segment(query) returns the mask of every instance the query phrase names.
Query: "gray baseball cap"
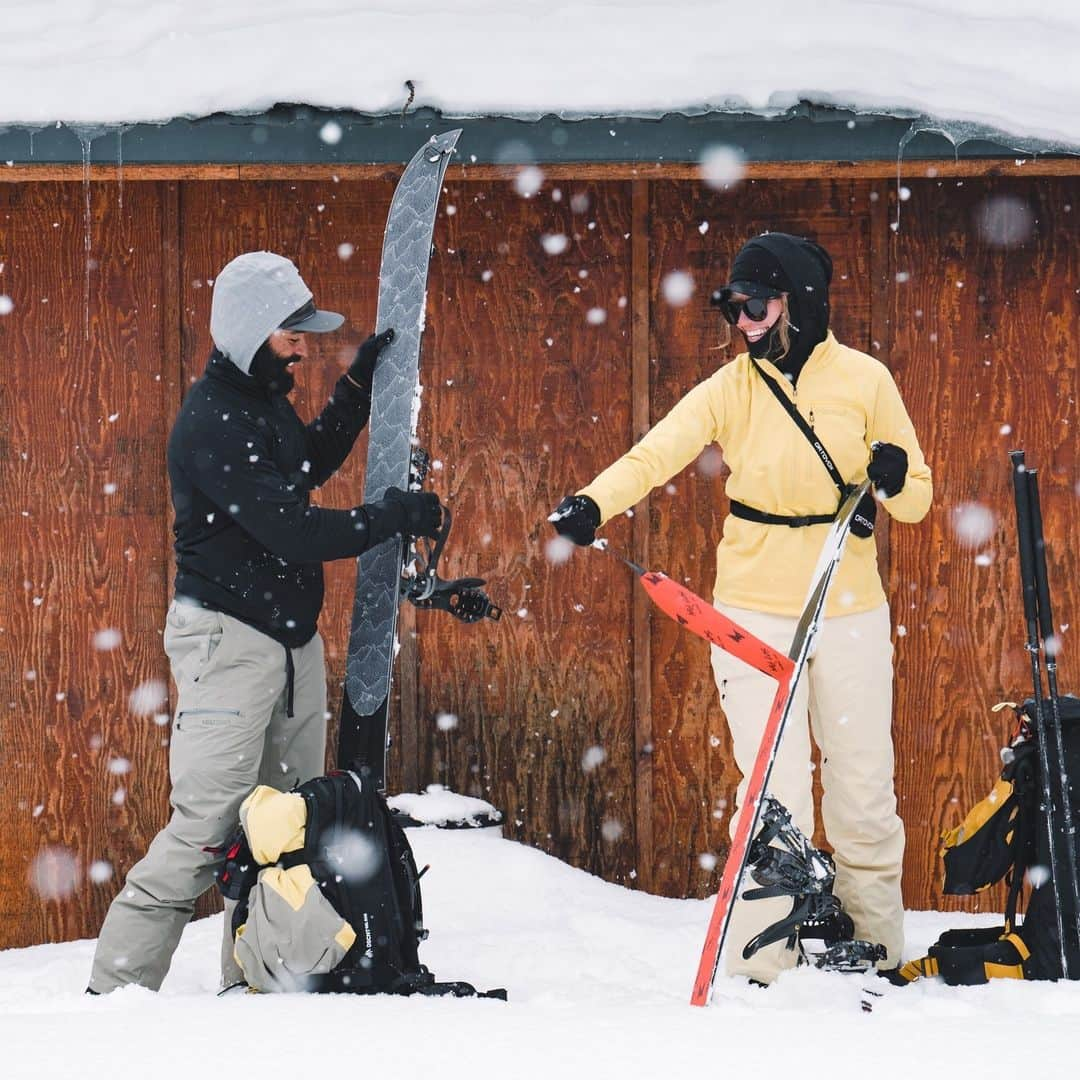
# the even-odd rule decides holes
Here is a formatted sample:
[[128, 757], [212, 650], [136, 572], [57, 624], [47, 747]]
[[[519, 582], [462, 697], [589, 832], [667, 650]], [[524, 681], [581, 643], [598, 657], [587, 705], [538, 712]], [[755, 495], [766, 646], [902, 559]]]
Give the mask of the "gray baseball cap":
[[288, 258], [266, 251], [246, 253], [236, 257], [221, 270], [214, 283], [210, 324], [211, 336], [217, 348], [243, 372], [248, 374], [254, 353], [277, 329], [289, 329], [295, 332], [325, 333], [336, 330], [344, 323], [344, 315], [317, 309], [311, 292], [294, 264]]

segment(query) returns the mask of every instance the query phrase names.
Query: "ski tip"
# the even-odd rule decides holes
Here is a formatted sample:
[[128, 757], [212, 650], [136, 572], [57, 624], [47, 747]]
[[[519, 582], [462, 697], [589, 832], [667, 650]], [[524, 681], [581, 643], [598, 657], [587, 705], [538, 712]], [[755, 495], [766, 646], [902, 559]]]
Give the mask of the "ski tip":
[[434, 150], [441, 154], [449, 154], [453, 152], [457, 142], [463, 132], [463, 129], [455, 129], [450, 131], [444, 132], [431, 136], [429, 142], [429, 146]]

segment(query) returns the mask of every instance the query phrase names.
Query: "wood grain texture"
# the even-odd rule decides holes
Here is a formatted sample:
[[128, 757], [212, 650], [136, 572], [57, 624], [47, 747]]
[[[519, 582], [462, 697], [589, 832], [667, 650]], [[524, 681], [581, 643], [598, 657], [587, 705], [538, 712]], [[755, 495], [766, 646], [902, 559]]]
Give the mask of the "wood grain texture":
[[[862, 349], [870, 348], [869, 232], [870, 186], [864, 182], [741, 184], [727, 192], [681, 183], [656, 182], [652, 187], [653, 419], [660, 419], [681, 396], [742, 348], [707, 301], [712, 290], [726, 280], [727, 270], [741, 244], [766, 229], [814, 236], [832, 253], [835, 268], [832, 291], [833, 326], [840, 340]], [[738, 774], [731, 759], [730, 744], [711, 671], [707, 645], [667, 619], [654, 619], [652, 640], [654, 757], [653, 790], [654, 889], [667, 895], [704, 895], [716, 888], [716, 872], [701, 868], [700, 855], [726, 853], [728, 828]], [[716, 546], [727, 507], [722, 485], [726, 474], [718, 449], [708, 448], [695, 464], [654, 495], [650, 544], [652, 564], [708, 599], [712, 595]], [[666, 283], [672, 273], [690, 274], [696, 288], [683, 306], [664, 301]]]
[[[917, 529], [894, 529], [890, 589], [895, 623], [905, 626], [897, 658], [898, 699], [896, 735], [900, 808], [909, 833], [904, 896], [911, 907], [940, 907], [937, 837], [988, 792], [1000, 767], [997, 751], [1010, 737], [1008, 713], [993, 717], [989, 707], [1001, 700], [1021, 700], [1032, 692], [1024, 629], [1008, 449], [1024, 448], [1029, 465], [1038, 467], [1053, 604], [1063, 643], [1058, 665], [1061, 689], [1076, 692], [1080, 671], [1073, 642], [1080, 599], [1077, 424], [1078, 409], [1077, 291], [1080, 287], [1080, 256], [1076, 244], [1080, 186], [1075, 180], [1028, 182], [1009, 180], [910, 182], [910, 197], [901, 203], [893, 262], [898, 276], [892, 292], [892, 365], [934, 472], [935, 501], [927, 521]], [[1000, 893], [946, 905], [1000, 911]]]
[[[486, 575], [504, 622], [465, 627], [435, 612], [403, 620], [389, 787], [442, 783], [489, 798], [508, 813], [507, 833], [608, 878], [670, 895], [703, 895], [716, 886], [697, 856], [724, 852], [735, 774], [705, 647], [665, 618], [647, 614], [628, 572], [609, 556], [579, 550], [562, 565], [547, 559], [549, 509], [627, 449], [640, 429], [735, 352], [707, 299], [744, 239], [767, 227], [818, 236], [835, 258], [834, 325], [841, 340], [879, 355], [892, 368], [935, 474], [936, 502], [926, 523], [880, 530], [897, 645], [895, 702], [898, 794], [909, 837], [904, 894], [908, 907], [1001, 908], [1000, 893], [951, 902], [940, 897], [937, 836], [990, 788], [1007, 725], [988, 706], [1029, 694], [1007, 450], [1020, 445], [1039, 469], [1064, 690], [1076, 691], [1080, 673], [1072, 643], [1080, 594], [1077, 429], [1080, 180], [1015, 169], [1008, 179], [904, 167], [898, 231], [895, 168], [798, 175], [795, 163], [722, 192], [706, 189], [677, 168], [553, 170], [538, 195], [523, 199], [503, 174], [454, 166], [437, 226], [425, 338], [423, 440], [439, 463], [434, 485], [457, 515], [443, 573]], [[7, 534], [0, 586], [0, 914], [0, 947], [93, 935], [122, 876], [167, 815], [167, 729], [129, 710], [129, 693], [143, 682], [169, 683], [160, 635], [172, 567], [163, 446], [182, 395], [209, 355], [210, 281], [235, 253], [266, 247], [294, 258], [322, 306], [346, 313], [347, 329], [315, 341], [312, 360], [297, 370], [299, 414], [314, 415], [375, 319], [380, 241], [397, 171], [356, 169], [318, 178], [141, 180], [126, 166], [124, 185], [77, 182], [0, 183], [0, 290], [15, 306], [0, 322], [8, 376], [0, 385], [0, 518]], [[708, 454], [652, 497], [647, 514], [609, 527], [612, 543], [708, 596], [724, 502], [722, 461]], [[351, 559], [328, 565], [324, 617], [334, 735], [356, 570]], [[345, 467], [317, 497], [324, 505], [351, 506], [362, 497], [364, 436]], [[968, 503], [989, 511], [988, 535], [970, 547], [957, 534]], [[662, 284], [672, 270], [690, 273], [697, 289], [683, 307], [667, 302]], [[57, 900], [40, 895], [74, 864], [75, 889]], [[94, 634], [116, 627], [120, 645], [97, 650]], [[548, 255], [542, 236], [566, 235], [566, 251]], [[88, 189], [91, 270], [85, 258]], [[87, 879], [97, 861], [109, 880]]]
[[[507, 816], [506, 833], [615, 881], [630, 881], [634, 869], [632, 692], [630, 626], [632, 578], [614, 559], [584, 549], [562, 563], [548, 559], [548, 545], [555, 535], [545, 518], [564, 495], [579, 488], [630, 444], [631, 424], [629, 184], [548, 184], [526, 200], [509, 183], [448, 183], [431, 281], [424, 365], [423, 441], [444, 464], [436, 486], [455, 513], [455, 530], [446, 554], [446, 576], [481, 575], [505, 611], [501, 623], [463, 627], [435, 614], [419, 614], [420, 658], [421, 778], [491, 799]], [[629, 522], [620, 520], [610, 532], [617, 548], [629, 548]], [[566, 250], [553, 254], [544, 249], [543, 236], [564, 236]], [[437, 726], [440, 713], [456, 717], [456, 726], [444, 731]]]
[[[635, 747], [635, 811], [638, 877], [638, 887], [653, 892], [654, 853], [652, 816], [654, 739], [652, 696], [652, 630], [653, 606], [643, 588], [635, 588], [633, 595], [632, 619]], [[632, 183], [632, 274], [631, 297], [633, 432], [635, 442], [649, 430], [651, 397], [650, 328], [652, 306], [650, 266], [650, 186], [648, 181], [638, 180]], [[635, 512], [633, 520], [633, 559], [639, 566], [650, 567], [651, 496], [646, 496]]]
[[[89, 167], [92, 180], [115, 182], [121, 174], [124, 183], [168, 180], [243, 181], [362, 181], [396, 179], [403, 165], [350, 163], [312, 164], [291, 163], [157, 164], [125, 163], [119, 171], [115, 164], [94, 164]], [[989, 176], [1044, 177], [1067, 177], [1080, 175], [1080, 156], [1054, 156], [1014, 157], [976, 159], [924, 158], [900, 161], [901, 178], [956, 178]], [[697, 160], [656, 162], [634, 161], [541, 163], [546, 178], [555, 181], [682, 180], [701, 183], [703, 174]], [[865, 179], [896, 180], [897, 160], [891, 158], [854, 161], [748, 161], [744, 163], [746, 180]], [[18, 163], [0, 167], [0, 183], [82, 180], [84, 173], [82, 164]], [[450, 180], [511, 181], [522, 166], [454, 162], [446, 172]]]
[[165, 701], [143, 716], [132, 710], [129, 697], [141, 686], [165, 687], [166, 670], [160, 644], [165, 592], [165, 566], [160, 538], [166, 508], [157, 464], [162, 443], [160, 190], [154, 184], [126, 190], [122, 207], [115, 186], [69, 184], [8, 185], [0, 188], [0, 292], [12, 298], [13, 311], [0, 318], [0, 347], [6, 359], [0, 413], [0, 524], [6, 539], [0, 558], [0, 750], [4, 779], [0, 792], [0, 946], [83, 937], [96, 931], [121, 875], [147, 844], [160, 823], [166, 785], [164, 731], [153, 719]]

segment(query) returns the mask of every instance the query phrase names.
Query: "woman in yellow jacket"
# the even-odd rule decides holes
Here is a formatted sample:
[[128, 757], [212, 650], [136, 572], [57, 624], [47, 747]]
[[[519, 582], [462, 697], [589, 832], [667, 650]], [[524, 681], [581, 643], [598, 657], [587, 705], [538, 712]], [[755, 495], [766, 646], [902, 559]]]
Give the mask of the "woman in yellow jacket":
[[[840, 500], [838, 485], [807, 437], [777, 398], [777, 390], [796, 407], [848, 485], [870, 476], [877, 495], [865, 498], [832, 586], [816, 648], [800, 686], [772, 772], [770, 792], [785, 805], [807, 837], [813, 833], [810, 731], [822, 754], [823, 823], [837, 863], [835, 890], [854, 922], [856, 937], [883, 944], [889, 953], [881, 968], [898, 965], [903, 942], [901, 878], [905, 831], [896, 811], [891, 725], [893, 672], [889, 612], [877, 567], [873, 528], [879, 501], [898, 522], [918, 522], [928, 511], [932, 495], [931, 475], [895, 383], [884, 364], [838, 342], [829, 329], [830, 257], [813, 241], [781, 233], [768, 233], [750, 240], [737, 254], [729, 284], [713, 295], [723, 315], [745, 338], [747, 350], [691, 390], [640, 442], [581, 491], [563, 501], [551, 517], [557, 531], [580, 545], [590, 544], [601, 524], [620, 514], [693, 461], [707, 445], [718, 444], [730, 471], [725, 488], [731, 504], [718, 549], [714, 599], [717, 607], [756, 636], [787, 652], [822, 544]], [[742, 780], [736, 797], [740, 807], [776, 684], [715, 647], [711, 660]], [[790, 912], [789, 899], [737, 901], [728, 935], [726, 970], [768, 984], [797, 958], [780, 942], [743, 959], [743, 945]]]

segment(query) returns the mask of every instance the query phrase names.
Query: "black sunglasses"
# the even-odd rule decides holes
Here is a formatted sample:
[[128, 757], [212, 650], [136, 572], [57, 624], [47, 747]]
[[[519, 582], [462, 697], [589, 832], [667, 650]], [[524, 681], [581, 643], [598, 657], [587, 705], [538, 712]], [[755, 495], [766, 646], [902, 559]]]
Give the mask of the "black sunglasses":
[[739, 301], [732, 299], [726, 290], [719, 290], [711, 295], [711, 304], [719, 309], [725, 320], [733, 326], [737, 324], [743, 311], [751, 322], [763, 322], [768, 315], [768, 299], [752, 297]]

